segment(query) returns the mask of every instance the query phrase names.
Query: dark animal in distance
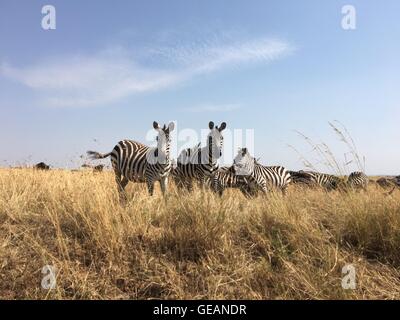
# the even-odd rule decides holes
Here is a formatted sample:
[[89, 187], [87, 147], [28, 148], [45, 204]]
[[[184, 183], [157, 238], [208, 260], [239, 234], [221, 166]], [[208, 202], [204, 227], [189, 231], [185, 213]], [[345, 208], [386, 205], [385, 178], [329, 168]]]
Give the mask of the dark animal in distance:
[[393, 193], [396, 188], [400, 188], [400, 176], [396, 176], [398, 177], [390, 178], [386, 177], [382, 177], [375, 181], [371, 180], [371, 182], [373, 182], [380, 186], [382, 188], [387, 190], [389, 189], [391, 190], [387, 193], [389, 194]]
[[92, 169], [94, 173], [98, 172], [102, 172], [105, 166], [104, 164], [101, 164], [94, 166], [88, 164], [84, 164], [80, 167], [83, 168], [85, 168]]
[[378, 185], [384, 189], [391, 188], [394, 186], [394, 182], [390, 179], [384, 177], [380, 177], [382, 178], [379, 178], [376, 182]]
[[41, 163], [36, 163], [38, 164], [34, 165], [34, 169], [41, 170], [49, 170], [50, 168], [51, 167], [43, 162], [39, 162]]
[[102, 172], [104, 168], [104, 165], [102, 164], [98, 165], [97, 165], [93, 167], [93, 172]]

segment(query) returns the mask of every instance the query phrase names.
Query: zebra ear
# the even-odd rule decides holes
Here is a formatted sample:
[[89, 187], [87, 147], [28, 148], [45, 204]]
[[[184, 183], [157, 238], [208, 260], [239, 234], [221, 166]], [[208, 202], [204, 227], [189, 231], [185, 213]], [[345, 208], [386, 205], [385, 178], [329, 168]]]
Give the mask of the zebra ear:
[[247, 152], [247, 148], [246, 147], [241, 149], [242, 155], [243, 157]]
[[209, 129], [212, 130], [213, 130], [214, 126], [214, 122], [210, 121], [209, 124]]
[[153, 123], [153, 128], [157, 130], [160, 129], [159, 125], [155, 120]]
[[168, 126], [168, 132], [172, 132], [174, 130], [175, 126], [174, 122], [170, 122]]
[[226, 128], [226, 123], [224, 122], [222, 122], [218, 130], [221, 132], [222, 131]]

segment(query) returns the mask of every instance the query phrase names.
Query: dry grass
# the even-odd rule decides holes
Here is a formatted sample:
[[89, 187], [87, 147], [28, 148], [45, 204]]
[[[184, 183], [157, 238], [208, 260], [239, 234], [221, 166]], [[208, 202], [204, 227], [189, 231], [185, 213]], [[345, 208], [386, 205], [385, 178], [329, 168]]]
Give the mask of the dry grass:
[[[344, 147], [343, 158], [337, 156], [337, 155], [328, 144], [322, 141], [317, 142], [309, 137], [305, 134], [296, 130], [295, 131], [302, 139], [310, 149], [307, 153], [307, 157], [294, 146], [289, 144], [288, 147], [292, 149], [297, 155], [304, 166], [304, 167], [314, 171], [323, 171], [328, 170], [329, 173], [341, 176], [345, 176], [355, 170], [365, 172], [366, 170], [366, 161], [365, 157], [360, 155], [354, 141], [347, 128], [339, 121], [335, 120], [334, 122], [328, 122], [329, 126]], [[315, 159], [313, 161], [307, 158], [311, 156]]]
[[[97, 174], [56, 170], [48, 172], [37, 172], [27, 169], [0, 169], [0, 298], [7, 299], [45, 298], [66, 299], [183, 299], [400, 299], [400, 191], [386, 197], [381, 190], [371, 187], [368, 193], [355, 193], [343, 194], [291, 189], [285, 199], [278, 195], [248, 200], [232, 189], [220, 199], [209, 192], [197, 191], [190, 195], [178, 194], [171, 185], [169, 197], [164, 201], [159, 192], [151, 199], [142, 185], [131, 185], [128, 189], [131, 200], [125, 208], [119, 206], [113, 175], [109, 172]], [[48, 264], [59, 268], [56, 290], [41, 289], [42, 267]], [[342, 266], [351, 262], [356, 268], [357, 290], [345, 290], [341, 288]]]

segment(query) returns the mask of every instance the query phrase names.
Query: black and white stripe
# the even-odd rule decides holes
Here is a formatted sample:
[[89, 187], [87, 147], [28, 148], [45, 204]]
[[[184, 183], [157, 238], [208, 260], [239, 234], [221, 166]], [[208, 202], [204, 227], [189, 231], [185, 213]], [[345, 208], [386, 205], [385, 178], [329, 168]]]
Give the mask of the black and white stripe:
[[290, 173], [283, 166], [264, 166], [258, 163], [256, 159], [252, 157], [246, 148], [241, 148], [234, 160], [234, 165], [236, 174], [245, 176], [249, 184], [250, 190], [260, 190], [265, 193], [269, 190], [277, 189], [282, 191], [282, 193], [286, 193], [286, 190], [291, 181]]
[[182, 151], [177, 160], [177, 165], [172, 174], [175, 181], [178, 187], [185, 187], [188, 191], [192, 189], [193, 182], [198, 182], [202, 185], [206, 184], [206, 179], [214, 174], [219, 169], [218, 160], [222, 155], [223, 139], [222, 132], [226, 127], [226, 123], [224, 122], [218, 127], [211, 121], [209, 125], [210, 132], [207, 137], [207, 145], [200, 149], [200, 144], [191, 149], [186, 149]]
[[299, 185], [309, 187], [315, 187], [316, 185], [312, 176], [309, 174], [303, 171], [289, 171], [289, 172], [291, 176], [291, 183], [295, 185]]
[[336, 190], [339, 188], [344, 186], [344, 180], [341, 178], [337, 176], [329, 174], [322, 173], [311, 171], [304, 171], [300, 170], [299, 173], [309, 177], [309, 181], [311, 182], [311, 185], [319, 186], [327, 190], [327, 191]]
[[356, 190], [359, 189], [367, 190], [369, 179], [365, 173], [356, 171], [358, 172], [352, 172], [349, 176], [347, 181], [347, 185], [351, 188]]
[[158, 131], [157, 142], [157, 147], [152, 148], [135, 141], [129, 140], [123, 140], [117, 143], [112, 152], [105, 154], [101, 154], [94, 151], [87, 151], [88, 155], [93, 159], [102, 159], [111, 156], [111, 162], [115, 173], [115, 177], [120, 195], [124, 200], [126, 197], [125, 192], [125, 188], [129, 181], [136, 182], [146, 182], [148, 187], [149, 194], [153, 195], [155, 182], [159, 181], [163, 194], [165, 194], [167, 188], [168, 178], [172, 165], [170, 158], [170, 133], [174, 128], [174, 123], [172, 122], [166, 127], [165, 125], [161, 128], [156, 121], [153, 124], [154, 129]]
[[245, 176], [237, 175], [236, 176], [234, 166], [229, 167], [222, 167], [213, 174], [213, 176], [208, 178], [207, 181], [213, 191], [217, 193], [222, 196], [225, 189], [230, 188], [235, 188], [240, 189], [241, 192], [247, 196], [251, 195], [251, 191], [249, 187], [249, 183]]

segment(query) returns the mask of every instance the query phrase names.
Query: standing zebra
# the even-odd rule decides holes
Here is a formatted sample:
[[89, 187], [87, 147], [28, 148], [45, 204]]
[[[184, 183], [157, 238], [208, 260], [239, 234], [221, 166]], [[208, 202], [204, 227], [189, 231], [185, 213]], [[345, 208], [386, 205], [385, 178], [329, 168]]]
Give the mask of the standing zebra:
[[177, 166], [172, 172], [175, 182], [178, 187], [183, 187], [190, 191], [192, 188], [193, 181], [197, 181], [203, 186], [206, 182], [206, 178], [211, 176], [219, 169], [218, 160], [222, 155], [223, 139], [222, 132], [226, 127], [226, 123], [222, 121], [220, 127], [214, 125], [213, 121], [209, 121], [209, 127], [210, 131], [207, 137], [207, 143], [205, 147], [200, 148], [200, 144], [193, 148], [186, 149], [181, 152], [177, 160]]
[[157, 141], [157, 147], [152, 148], [135, 141], [129, 140], [123, 140], [119, 142], [110, 153], [103, 154], [93, 151], [87, 151], [88, 155], [93, 159], [102, 159], [111, 156], [111, 161], [115, 174], [115, 178], [120, 196], [121, 200], [126, 200], [125, 188], [129, 181], [136, 182], [146, 182], [149, 194], [153, 195], [155, 182], [159, 181], [163, 195], [167, 190], [168, 176], [171, 170], [172, 166], [170, 158], [170, 142], [171, 144], [170, 133], [174, 128], [174, 122], [170, 122], [167, 128], [165, 125], [161, 128], [158, 123], [154, 121], [153, 128], [158, 132]]
[[367, 190], [369, 179], [366, 174], [365, 174], [362, 172], [352, 172], [349, 176], [347, 181], [347, 185], [351, 188], [356, 190], [360, 189]]
[[241, 148], [234, 160], [234, 166], [236, 174], [245, 176], [248, 180], [249, 186], [251, 190], [260, 190], [266, 194], [269, 188], [281, 190], [285, 195], [287, 187], [291, 181], [290, 173], [282, 166], [264, 166], [258, 163], [256, 159], [250, 155], [247, 148]]
[[345, 187], [345, 184], [343, 179], [337, 176], [329, 174], [322, 173], [311, 171], [306, 171], [300, 170], [299, 173], [307, 176], [308, 175], [312, 185], [320, 186], [328, 191], [335, 190]]

